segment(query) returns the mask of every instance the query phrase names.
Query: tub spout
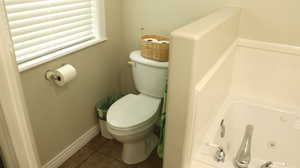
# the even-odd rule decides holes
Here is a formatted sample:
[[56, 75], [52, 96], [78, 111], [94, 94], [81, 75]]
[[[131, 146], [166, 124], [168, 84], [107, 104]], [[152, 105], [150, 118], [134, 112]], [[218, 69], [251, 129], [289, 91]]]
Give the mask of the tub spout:
[[244, 136], [240, 147], [236, 155], [234, 162], [236, 168], [248, 168], [249, 165], [251, 160], [251, 147], [253, 131], [254, 128], [253, 125], [247, 125], [246, 128]]

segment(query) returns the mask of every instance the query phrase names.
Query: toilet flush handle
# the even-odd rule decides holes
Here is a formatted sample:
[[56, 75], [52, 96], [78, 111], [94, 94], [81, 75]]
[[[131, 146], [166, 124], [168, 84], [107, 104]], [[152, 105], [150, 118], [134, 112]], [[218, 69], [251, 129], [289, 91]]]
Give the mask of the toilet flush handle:
[[133, 66], [135, 66], [137, 64], [133, 61], [128, 61], [128, 65], [129, 64]]

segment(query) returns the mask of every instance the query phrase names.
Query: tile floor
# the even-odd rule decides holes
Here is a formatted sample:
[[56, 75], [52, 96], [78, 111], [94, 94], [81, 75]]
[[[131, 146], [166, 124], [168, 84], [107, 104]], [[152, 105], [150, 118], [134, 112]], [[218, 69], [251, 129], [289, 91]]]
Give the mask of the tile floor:
[[162, 168], [162, 160], [157, 157], [156, 151], [154, 151], [150, 157], [145, 161], [141, 163], [134, 165], [127, 165], [122, 162], [121, 157], [122, 145], [118, 142], [114, 140], [108, 140], [104, 139], [100, 134], [93, 139], [85, 146], [75, 154], [63, 164], [60, 168]]

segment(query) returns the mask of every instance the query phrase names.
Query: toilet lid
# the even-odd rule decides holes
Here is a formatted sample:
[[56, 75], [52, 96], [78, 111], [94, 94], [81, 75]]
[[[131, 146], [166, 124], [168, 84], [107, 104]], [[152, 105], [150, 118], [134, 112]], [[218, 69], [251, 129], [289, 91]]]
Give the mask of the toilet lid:
[[126, 128], [135, 127], [147, 121], [153, 117], [157, 111], [161, 100], [157, 98], [153, 98], [148, 96], [142, 95], [138, 95], [130, 94], [122, 98], [113, 104], [108, 111], [107, 116], [107, 122], [114, 127], [123, 129]]

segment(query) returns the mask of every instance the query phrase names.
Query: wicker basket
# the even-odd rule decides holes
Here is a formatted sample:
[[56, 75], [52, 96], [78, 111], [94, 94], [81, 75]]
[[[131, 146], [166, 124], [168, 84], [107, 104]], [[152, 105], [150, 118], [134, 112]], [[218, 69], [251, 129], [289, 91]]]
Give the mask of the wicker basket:
[[[169, 59], [169, 38], [164, 37], [156, 35], [145, 35], [141, 37], [141, 50], [142, 56], [148, 59], [149, 59], [162, 62], [167, 62]], [[158, 41], [145, 41], [145, 39], [155, 39]]]

